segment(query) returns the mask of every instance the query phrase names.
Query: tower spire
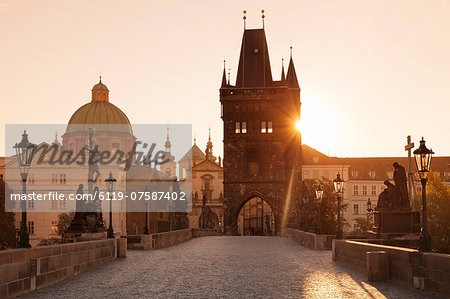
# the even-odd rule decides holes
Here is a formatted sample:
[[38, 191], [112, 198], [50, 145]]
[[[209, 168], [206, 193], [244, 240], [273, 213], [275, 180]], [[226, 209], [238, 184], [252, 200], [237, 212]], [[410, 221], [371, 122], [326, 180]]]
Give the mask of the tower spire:
[[169, 137], [169, 122], [167, 125], [167, 136], [165, 144], [165, 151], [168, 153], [172, 152], [171, 151], [171, 145]]
[[285, 81], [286, 80], [285, 76], [284, 65], [284, 58], [282, 58], [282, 68], [281, 77], [281, 81]]
[[299, 85], [297, 77], [293, 60], [292, 55], [292, 42], [291, 40], [290, 53], [290, 59], [287, 74], [286, 79], [288, 87], [295, 88], [299, 88]]
[[224, 66], [222, 79], [222, 83], [221, 87], [225, 87], [227, 86], [226, 73], [226, 61], [225, 59], [223, 60]]

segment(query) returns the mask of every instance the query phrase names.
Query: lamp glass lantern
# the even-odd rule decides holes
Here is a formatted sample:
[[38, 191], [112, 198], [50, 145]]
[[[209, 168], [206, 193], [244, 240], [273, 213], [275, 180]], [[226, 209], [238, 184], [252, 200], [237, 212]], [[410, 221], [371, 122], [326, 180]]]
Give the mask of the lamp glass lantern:
[[318, 187], [319, 188], [315, 191], [316, 193], [316, 198], [317, 200], [321, 200], [323, 197], [323, 195], [324, 191], [322, 189], [320, 183]]
[[415, 158], [416, 162], [416, 165], [419, 173], [420, 179], [427, 179], [427, 177], [431, 167], [431, 162], [432, 156], [434, 152], [426, 147], [424, 138], [422, 137], [419, 148], [414, 151]]
[[22, 178], [26, 179], [26, 177], [30, 168], [31, 164], [35, 151], [35, 149], [36, 145], [29, 142], [28, 137], [28, 135], [25, 130], [22, 135], [22, 139], [20, 143], [16, 143], [14, 147], [13, 147], [16, 151], [16, 152], [18, 163], [22, 177]]
[[336, 180], [335, 178], [334, 181], [334, 188], [336, 193], [341, 193], [343, 192], [344, 184], [344, 180], [342, 180], [339, 173], [338, 172]]
[[105, 181], [107, 189], [107, 191], [111, 193], [114, 192], [115, 188], [115, 185], [117, 180], [112, 176], [112, 172], [110, 172], [109, 176]]
[[372, 211], [372, 204], [370, 198], [368, 198], [367, 205], [367, 211], [370, 212]]

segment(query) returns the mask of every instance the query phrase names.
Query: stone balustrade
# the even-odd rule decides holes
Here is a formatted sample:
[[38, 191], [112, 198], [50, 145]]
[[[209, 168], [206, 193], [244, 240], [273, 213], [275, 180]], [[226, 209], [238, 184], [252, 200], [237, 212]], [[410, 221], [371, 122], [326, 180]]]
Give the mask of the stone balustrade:
[[322, 250], [326, 249], [330, 251], [332, 239], [334, 239], [336, 235], [319, 235], [291, 228], [286, 228], [283, 235], [290, 237], [294, 240], [302, 245], [308, 248], [316, 250]]
[[372, 244], [348, 240], [333, 240], [333, 248], [332, 250], [333, 260], [344, 264], [350, 267], [366, 271], [368, 266], [367, 257], [367, 252], [378, 251], [385, 251], [388, 257], [388, 265], [389, 279], [405, 285], [432, 292], [445, 297], [450, 297], [450, 255], [427, 252], [420, 252], [414, 249], [404, 248], [391, 246]]
[[176, 230], [165, 232], [146, 235], [133, 235], [127, 236], [127, 248], [130, 249], [146, 250], [163, 248], [175, 245], [192, 239], [192, 229], [183, 229], [181, 230]]
[[27, 249], [13, 249], [0, 251], [0, 298], [14, 297], [46, 286], [78, 274], [115, 259], [117, 250], [115, 239], [106, 239], [100, 240], [38, 247]]

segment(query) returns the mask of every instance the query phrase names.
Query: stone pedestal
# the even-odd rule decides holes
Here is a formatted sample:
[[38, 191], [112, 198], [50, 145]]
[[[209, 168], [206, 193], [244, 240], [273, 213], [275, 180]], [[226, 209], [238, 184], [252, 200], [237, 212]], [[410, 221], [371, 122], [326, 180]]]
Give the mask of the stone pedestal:
[[120, 258], [125, 258], [127, 255], [127, 238], [118, 238], [116, 239], [117, 243], [117, 257]]
[[373, 231], [379, 236], [382, 234], [391, 234], [396, 235], [401, 234], [420, 233], [420, 216], [419, 212], [413, 212], [409, 210], [403, 210], [399, 209], [397, 210], [383, 210], [375, 211], [374, 214], [375, 223], [374, 224]]
[[389, 279], [389, 264], [388, 253], [385, 251], [368, 251], [366, 255], [367, 275], [368, 281], [381, 281]]

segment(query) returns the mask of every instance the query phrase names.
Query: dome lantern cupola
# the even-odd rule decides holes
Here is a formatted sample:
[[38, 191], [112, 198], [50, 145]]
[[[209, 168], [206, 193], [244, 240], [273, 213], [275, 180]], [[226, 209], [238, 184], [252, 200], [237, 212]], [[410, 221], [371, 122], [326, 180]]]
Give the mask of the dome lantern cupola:
[[101, 75], [100, 78], [99, 83], [95, 84], [92, 90], [92, 102], [97, 101], [105, 102], [109, 102], [109, 91], [107, 87], [103, 84], [101, 80]]

